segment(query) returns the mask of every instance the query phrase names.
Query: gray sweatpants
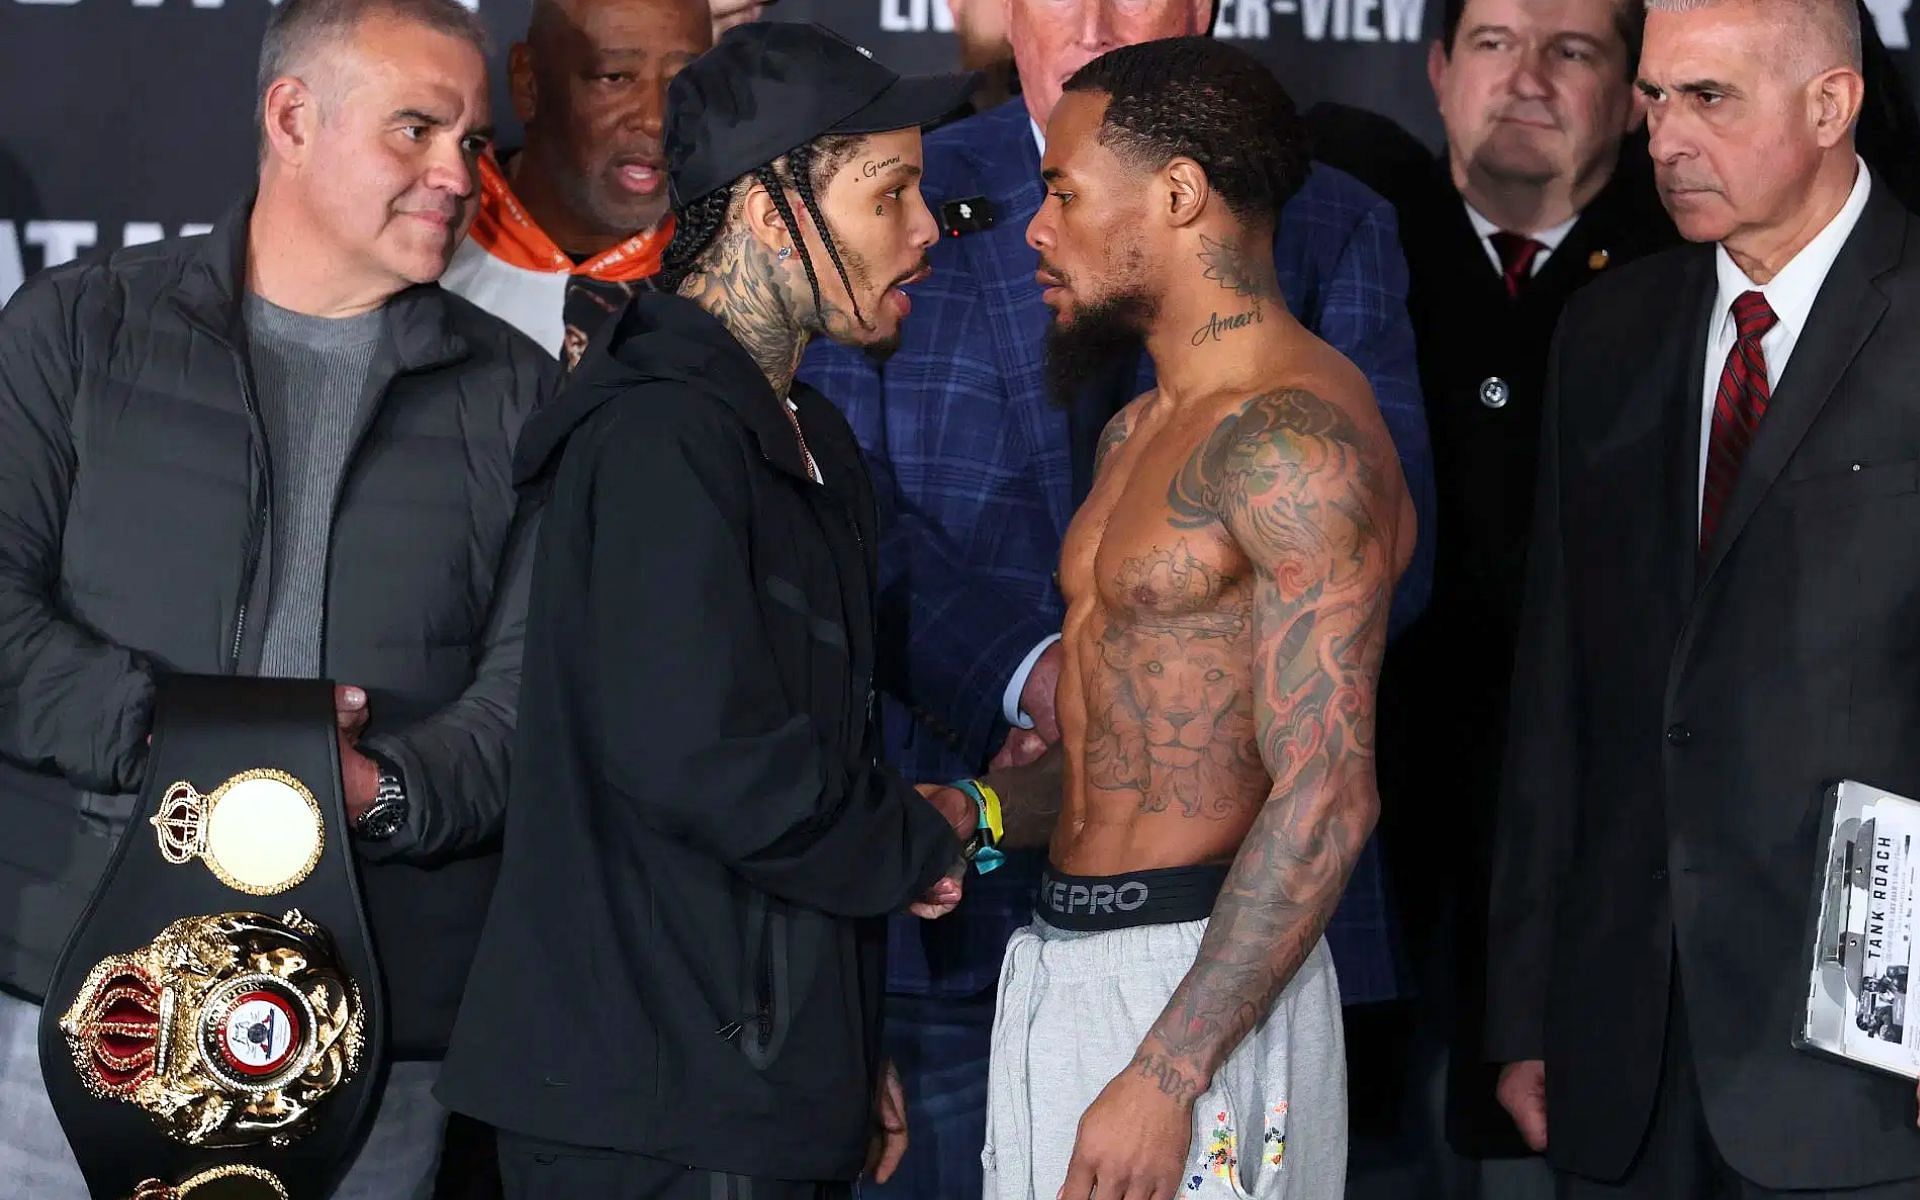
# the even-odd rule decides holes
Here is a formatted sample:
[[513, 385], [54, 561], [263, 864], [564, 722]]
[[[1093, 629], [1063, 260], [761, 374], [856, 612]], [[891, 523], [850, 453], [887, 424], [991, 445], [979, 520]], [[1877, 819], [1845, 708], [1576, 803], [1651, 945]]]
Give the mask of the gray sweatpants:
[[[1052, 1200], [1064, 1183], [1080, 1117], [1110, 1081], [1124, 1069], [1195, 959], [1207, 922], [1144, 926], [1098, 933], [1065, 932], [1037, 921], [1014, 935], [1005, 955], [993, 1034], [986, 1145], [983, 1154], [985, 1200]], [[1194, 1108], [1194, 1131], [1178, 1195], [1203, 1200], [1336, 1200], [1343, 1195], [1347, 1155], [1346, 1085], [1340, 1003], [1332, 959], [1323, 940], [1317, 944], [1265, 1020], [1236, 1049]]]
[[[45, 1089], [38, 1052], [39, 1006], [0, 992], [0, 1173], [8, 1200], [87, 1200], [89, 1192]], [[439, 1071], [439, 1062], [393, 1062], [367, 1137], [346, 1176], [333, 1194], [333, 1200], [425, 1200], [433, 1194], [447, 1112], [430, 1095]]]

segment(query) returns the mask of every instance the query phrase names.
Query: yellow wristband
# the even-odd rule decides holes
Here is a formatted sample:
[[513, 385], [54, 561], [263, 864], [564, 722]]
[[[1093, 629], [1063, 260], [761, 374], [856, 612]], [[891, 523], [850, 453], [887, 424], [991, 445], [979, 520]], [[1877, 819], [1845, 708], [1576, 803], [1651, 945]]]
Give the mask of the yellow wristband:
[[985, 816], [989, 830], [996, 844], [1002, 840], [1004, 835], [1001, 801], [996, 791], [983, 780], [974, 780], [975, 784], [984, 802], [985, 808]]

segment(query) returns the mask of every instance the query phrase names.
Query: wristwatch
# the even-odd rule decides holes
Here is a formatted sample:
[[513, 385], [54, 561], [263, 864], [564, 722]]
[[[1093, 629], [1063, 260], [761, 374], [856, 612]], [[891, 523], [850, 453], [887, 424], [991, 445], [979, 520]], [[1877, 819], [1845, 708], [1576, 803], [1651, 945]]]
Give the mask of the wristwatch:
[[[969, 837], [962, 845], [961, 858], [969, 864], [975, 864], [982, 851], [991, 848], [990, 834], [983, 828], [975, 828]], [[992, 868], [983, 866], [983, 871]]]
[[403, 779], [390, 765], [375, 759], [378, 770], [376, 791], [373, 803], [354, 824], [354, 834], [367, 841], [383, 841], [392, 837], [407, 820], [409, 809]]

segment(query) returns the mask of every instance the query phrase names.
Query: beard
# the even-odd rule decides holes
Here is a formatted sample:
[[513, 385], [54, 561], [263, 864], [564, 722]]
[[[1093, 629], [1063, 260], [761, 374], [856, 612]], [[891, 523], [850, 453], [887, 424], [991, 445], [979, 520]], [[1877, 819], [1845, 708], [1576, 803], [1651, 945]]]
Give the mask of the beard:
[[[845, 271], [845, 286], [849, 297], [871, 294], [874, 307], [886, 304], [886, 292], [916, 274], [931, 268], [924, 254], [912, 268], [896, 277], [884, 288], [874, 292], [871, 286], [872, 271], [866, 258], [848, 245], [836, 242], [835, 246]], [[884, 364], [902, 347], [905, 330], [897, 323], [892, 334], [872, 340], [836, 338], [830, 330], [832, 322], [823, 315], [818, 332], [830, 339], [851, 345], [876, 366]], [[843, 311], [835, 307], [830, 310], [844, 323], [864, 331], [873, 329], [878, 313]], [[819, 277], [824, 285], [827, 278], [838, 276], [830, 259], [815, 265], [815, 270], [828, 273]]]
[[1110, 375], [1120, 364], [1132, 364], [1156, 308], [1145, 292], [1134, 290], [1115, 293], [1083, 308], [1068, 321], [1054, 321], [1049, 327], [1046, 340], [1046, 375], [1054, 407], [1069, 410], [1092, 383]]

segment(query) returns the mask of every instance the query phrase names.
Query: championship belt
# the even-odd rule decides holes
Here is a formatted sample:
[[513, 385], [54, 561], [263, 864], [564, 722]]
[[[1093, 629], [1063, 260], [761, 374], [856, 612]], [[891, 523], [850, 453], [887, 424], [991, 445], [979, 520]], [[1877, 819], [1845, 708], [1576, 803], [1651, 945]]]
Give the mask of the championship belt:
[[145, 788], [138, 808], [55, 968], [40, 1022], [40, 1057], [47, 1090], [95, 1200], [320, 1200], [330, 1194], [358, 1145], [381, 1072], [387, 1023], [377, 964], [362, 906], [343, 799], [332, 684], [325, 681], [167, 675], [157, 685]]

